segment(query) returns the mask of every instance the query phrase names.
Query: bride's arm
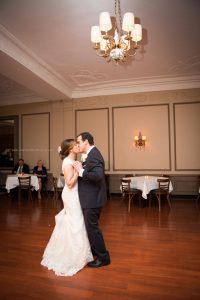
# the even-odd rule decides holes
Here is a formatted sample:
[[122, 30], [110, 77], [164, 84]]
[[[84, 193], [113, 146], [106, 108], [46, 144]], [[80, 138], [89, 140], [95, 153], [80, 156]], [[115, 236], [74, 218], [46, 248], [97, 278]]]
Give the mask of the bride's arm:
[[78, 176], [78, 172], [76, 171], [75, 170], [72, 165], [67, 165], [64, 170], [64, 174], [65, 182], [68, 187], [68, 188], [72, 188], [75, 184], [77, 181]]

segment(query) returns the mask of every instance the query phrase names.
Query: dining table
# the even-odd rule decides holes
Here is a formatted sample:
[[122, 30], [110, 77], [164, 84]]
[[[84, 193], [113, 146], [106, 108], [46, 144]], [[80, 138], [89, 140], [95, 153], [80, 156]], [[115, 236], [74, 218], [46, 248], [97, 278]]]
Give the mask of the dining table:
[[[131, 188], [135, 188], [141, 190], [142, 192], [142, 197], [147, 200], [147, 196], [151, 190], [158, 189], [159, 185], [157, 180], [160, 179], [166, 179], [166, 177], [151, 176], [147, 175], [145, 176], [141, 176], [125, 177], [122, 179], [129, 179], [131, 180], [130, 185]], [[170, 180], [169, 188], [169, 192], [171, 192], [173, 191], [173, 187], [171, 182]]]
[[11, 189], [15, 188], [20, 185], [19, 184], [18, 176], [23, 176], [21, 177], [25, 176], [23, 177], [31, 176], [31, 185], [37, 192], [39, 189], [39, 184], [38, 177], [35, 175], [30, 174], [26, 174], [20, 175], [13, 174], [11, 175], [7, 175], [6, 184], [5, 188], [7, 189], [8, 193], [9, 193]]
[[57, 186], [59, 188], [63, 188], [65, 186], [65, 182], [64, 177], [65, 176], [61, 175], [58, 177]]

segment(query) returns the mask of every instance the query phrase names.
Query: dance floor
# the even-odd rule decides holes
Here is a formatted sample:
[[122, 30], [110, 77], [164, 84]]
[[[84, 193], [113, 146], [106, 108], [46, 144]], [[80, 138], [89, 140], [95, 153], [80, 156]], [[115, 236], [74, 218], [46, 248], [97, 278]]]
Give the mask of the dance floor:
[[33, 201], [10, 199], [6, 193], [0, 197], [0, 300], [7, 300], [91, 300], [195, 300], [200, 299], [200, 209], [196, 207], [194, 199], [177, 198], [172, 201], [172, 208], [170, 212], [167, 202], [163, 204], [160, 214], [156, 202], [151, 208], [147, 207], [139, 208], [138, 206], [132, 207], [130, 215], [127, 211], [127, 203], [121, 201], [120, 197], [111, 197], [103, 211], [100, 222], [106, 244], [111, 256], [111, 265], [96, 269], [86, 267], [72, 277], [59, 277], [40, 265], [41, 258], [54, 226], [54, 216], [63, 208], [60, 200], [55, 204], [51, 196], [43, 198], [40, 203], [36, 196]]

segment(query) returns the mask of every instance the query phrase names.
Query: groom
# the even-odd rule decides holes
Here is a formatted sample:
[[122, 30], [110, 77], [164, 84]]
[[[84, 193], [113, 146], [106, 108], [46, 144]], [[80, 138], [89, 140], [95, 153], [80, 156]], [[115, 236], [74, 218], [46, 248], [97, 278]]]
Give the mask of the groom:
[[89, 240], [93, 254], [97, 258], [95, 260], [88, 263], [88, 266], [95, 268], [111, 264], [110, 263], [110, 258], [109, 253], [106, 249], [102, 233], [99, 227], [98, 222], [101, 212], [103, 206], [105, 205], [107, 198], [104, 169], [104, 160], [101, 154], [98, 149], [94, 145], [94, 140], [92, 135], [88, 132], [82, 132], [77, 137], [77, 142], [79, 147], [79, 151], [84, 154], [85, 158], [85, 162], [83, 162], [83, 165], [77, 161], [74, 164], [75, 169], [78, 171], [79, 175], [78, 184], [78, 188], [80, 201], [82, 208], [87, 232]]

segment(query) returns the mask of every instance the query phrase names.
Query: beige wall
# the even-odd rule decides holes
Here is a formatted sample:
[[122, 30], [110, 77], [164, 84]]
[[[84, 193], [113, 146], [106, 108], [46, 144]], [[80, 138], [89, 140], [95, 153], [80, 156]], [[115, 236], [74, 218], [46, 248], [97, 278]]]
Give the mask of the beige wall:
[[[113, 108], [113, 146], [114, 170], [119, 171], [129, 171], [133, 170], [138, 171], [142, 171], [151, 170], [149, 171], [167, 170], [171, 170], [170, 148], [169, 115], [169, 104], [159, 105], [150, 105], [123, 107]], [[147, 137], [144, 150], [139, 149], [135, 146], [134, 137], [140, 132]]]
[[35, 166], [39, 158], [44, 162], [44, 164], [49, 170], [50, 164], [50, 117], [49, 113], [36, 113], [34, 114], [26, 114], [21, 116], [21, 155], [31, 167], [34, 163]]
[[109, 147], [109, 110], [108, 108], [102, 109], [78, 110], [76, 110], [75, 127], [76, 131], [76, 135], [82, 132], [87, 131], [91, 132], [95, 139], [95, 145], [100, 149], [105, 161], [105, 166], [106, 170], [110, 170]]
[[199, 148], [200, 140], [200, 102], [195, 102], [193, 103], [178, 103], [174, 104], [174, 120], [175, 142], [175, 169], [183, 171], [184, 170], [200, 170], [200, 146]]
[[[0, 115], [19, 115], [19, 131], [20, 135], [19, 140], [19, 148], [23, 148], [23, 146], [34, 147], [37, 142], [42, 145], [40, 150], [49, 144], [49, 153], [38, 153], [38, 156], [43, 156], [46, 161], [50, 171], [59, 176], [61, 168], [61, 162], [58, 156], [57, 149], [63, 139], [74, 137], [78, 133], [86, 130], [91, 131], [94, 136], [96, 144], [101, 151], [105, 159], [107, 172], [113, 174], [135, 173], [148, 174], [166, 173], [173, 174], [200, 174], [200, 141], [199, 137], [200, 127], [200, 89], [192, 89], [188, 90], [166, 91], [94, 97], [90, 98], [74, 99], [70, 101], [59, 101], [3, 107], [0, 108]], [[145, 151], [140, 151], [135, 148], [134, 143], [134, 136], [140, 131], [147, 136], [147, 141]], [[27, 159], [31, 167], [35, 164], [36, 158], [36, 152], [32, 157], [23, 151], [24, 158]], [[38, 126], [39, 120], [43, 126]], [[34, 127], [34, 121], [38, 123]], [[48, 125], [48, 114], [49, 116], [49, 128]], [[29, 138], [29, 133], [33, 138]]]

